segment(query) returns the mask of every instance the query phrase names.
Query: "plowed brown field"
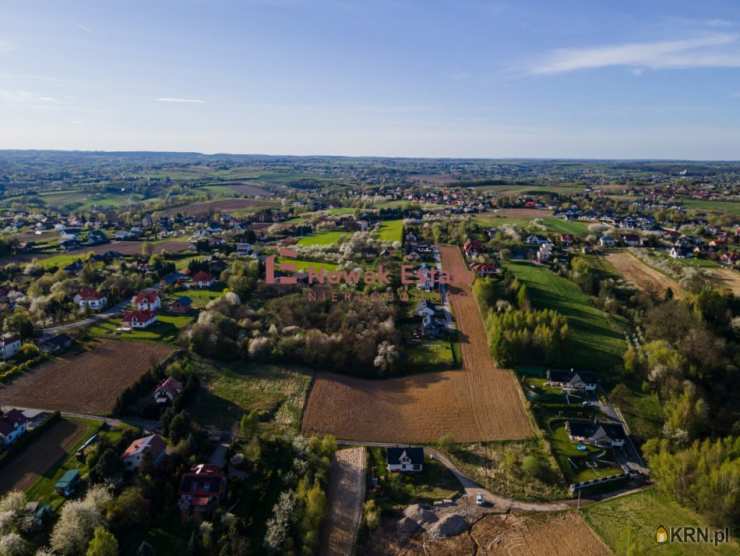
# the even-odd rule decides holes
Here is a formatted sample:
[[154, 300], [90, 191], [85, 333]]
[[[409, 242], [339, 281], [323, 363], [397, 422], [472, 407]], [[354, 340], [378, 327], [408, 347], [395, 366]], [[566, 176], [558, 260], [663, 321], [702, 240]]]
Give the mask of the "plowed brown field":
[[96, 415], [107, 415], [111, 413], [120, 394], [138, 381], [143, 374], [174, 351], [170, 346], [146, 342], [129, 342], [109, 340], [97, 343], [93, 348], [78, 355], [64, 355], [27, 372], [9, 384], [0, 388], [0, 404], [41, 409], [66, 411]]
[[82, 424], [64, 419], [55, 423], [31, 444], [2, 467], [0, 474], [0, 496], [11, 490], [24, 490], [30, 487], [35, 481], [64, 456], [68, 453], [69, 448], [79, 441], [86, 429]]
[[433, 442], [446, 433], [459, 442], [530, 438], [533, 433], [518, 384], [511, 372], [497, 368], [490, 357], [482, 320], [471, 290], [473, 274], [467, 270], [459, 248], [445, 246], [440, 248], [443, 267], [452, 277], [449, 299], [462, 336], [461, 347], [464, 369], [383, 380], [367, 380], [327, 373], [318, 373], [307, 402], [302, 428], [305, 433], [331, 433], [339, 439], [386, 442]]
[[652, 291], [662, 294], [667, 288], [671, 288], [676, 298], [680, 298], [684, 293], [680, 285], [674, 280], [647, 265], [629, 252], [616, 252], [608, 255], [607, 259], [618, 272], [623, 275], [625, 279], [633, 284], [638, 288], [644, 291]]

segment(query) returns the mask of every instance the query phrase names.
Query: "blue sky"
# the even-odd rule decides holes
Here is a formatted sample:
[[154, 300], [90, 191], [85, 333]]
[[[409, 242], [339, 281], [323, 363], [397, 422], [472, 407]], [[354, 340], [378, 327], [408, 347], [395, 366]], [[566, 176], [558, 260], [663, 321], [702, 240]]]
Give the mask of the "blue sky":
[[524, 1], [244, 0], [240, 2], [202, 1], [51, 2], [6, 0], [0, 3], [0, 148], [31, 148], [200, 151], [207, 152], [420, 156], [740, 159], [740, 1]]

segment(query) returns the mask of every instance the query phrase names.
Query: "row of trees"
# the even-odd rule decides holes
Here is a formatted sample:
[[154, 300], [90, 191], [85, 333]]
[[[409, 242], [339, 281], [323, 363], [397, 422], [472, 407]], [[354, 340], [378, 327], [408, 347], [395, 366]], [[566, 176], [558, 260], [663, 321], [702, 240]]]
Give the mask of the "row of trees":
[[486, 325], [491, 353], [499, 365], [508, 366], [524, 362], [535, 362], [551, 364], [557, 364], [560, 359], [562, 346], [568, 335], [567, 319], [555, 311], [549, 310], [512, 310], [501, 313], [490, 312], [486, 320]]
[[730, 437], [713, 440], [696, 441], [684, 448], [678, 448], [667, 439], [650, 439], [642, 448], [649, 462], [652, 476], [659, 490], [675, 499], [681, 504], [694, 508], [705, 516], [711, 524], [720, 527], [731, 527], [740, 522], [740, 437]]

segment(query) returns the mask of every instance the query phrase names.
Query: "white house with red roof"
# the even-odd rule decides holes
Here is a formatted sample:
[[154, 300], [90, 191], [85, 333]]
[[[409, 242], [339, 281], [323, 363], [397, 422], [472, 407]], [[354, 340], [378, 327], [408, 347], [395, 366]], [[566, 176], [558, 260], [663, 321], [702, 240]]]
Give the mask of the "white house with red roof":
[[157, 311], [161, 306], [161, 300], [157, 291], [153, 289], [146, 289], [136, 294], [132, 299], [132, 304], [137, 310], [144, 311]]
[[206, 288], [210, 287], [214, 284], [215, 280], [212, 275], [208, 272], [203, 271], [199, 271], [192, 277], [192, 281], [193, 285], [199, 288]]
[[21, 436], [26, 432], [29, 420], [19, 409], [13, 409], [3, 413], [0, 411], [0, 444], [7, 446], [11, 445]]
[[160, 383], [154, 391], [153, 396], [157, 404], [164, 404], [171, 403], [183, 392], [184, 388], [181, 382], [172, 377], [169, 377]]
[[122, 320], [124, 326], [133, 329], [143, 329], [153, 324], [157, 321], [157, 315], [155, 312], [146, 310], [132, 310], [124, 313]]
[[0, 359], [8, 359], [12, 357], [17, 354], [21, 347], [21, 341], [19, 337], [10, 335], [7, 335], [0, 338]]
[[166, 455], [166, 443], [158, 434], [152, 434], [135, 440], [130, 444], [121, 457], [126, 468], [130, 470], [138, 470], [141, 465], [146, 454], [149, 454], [152, 462], [155, 466], [160, 464]]
[[91, 288], [82, 288], [78, 294], [72, 299], [83, 309], [88, 308], [94, 311], [102, 310], [107, 304], [107, 297], [103, 294], [95, 289]]

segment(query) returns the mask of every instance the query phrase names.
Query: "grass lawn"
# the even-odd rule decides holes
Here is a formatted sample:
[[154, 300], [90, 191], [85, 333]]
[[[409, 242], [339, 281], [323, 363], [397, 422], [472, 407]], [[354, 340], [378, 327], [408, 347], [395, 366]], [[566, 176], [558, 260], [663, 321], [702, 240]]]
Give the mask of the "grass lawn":
[[721, 213], [725, 213], [736, 217], [740, 217], [740, 202], [732, 201], [700, 200], [684, 200], [680, 202], [689, 209], [690, 209]]
[[382, 241], [389, 242], [402, 241], [404, 224], [402, 220], [391, 220], [382, 222], [379, 231], [379, 239]]
[[304, 260], [289, 258], [278, 259], [278, 263], [285, 263], [294, 265], [296, 271], [306, 270], [312, 268], [316, 270], [320, 270], [324, 269], [328, 271], [332, 271], [338, 268], [337, 264], [329, 262]]
[[223, 292], [214, 290], [204, 289], [187, 289], [189, 290], [176, 291], [167, 296], [173, 300], [183, 296], [191, 298], [193, 308], [200, 309], [205, 308], [208, 303], [223, 296]]
[[[556, 462], [550, 454], [543, 440], [538, 438], [528, 440], [488, 442], [454, 445], [447, 453], [458, 468], [470, 477], [491, 491], [507, 496], [522, 500], [538, 501], [557, 500], [570, 497]], [[535, 477], [527, 476], [522, 470], [522, 460], [529, 455], [538, 459], [541, 465], [541, 472]], [[501, 464], [505, 453], [511, 453], [515, 458], [516, 462], [510, 470], [505, 469]]]
[[101, 421], [74, 419], [68, 419], [83, 426], [84, 430], [77, 440], [65, 453], [56, 464], [40, 477], [33, 484], [26, 492], [27, 498], [34, 501], [41, 501], [47, 503], [56, 511], [66, 500], [55, 492], [54, 486], [65, 472], [71, 469], [79, 469], [82, 477], [89, 471], [84, 463], [77, 460], [75, 454], [79, 447], [99, 429], [102, 423]]
[[121, 331], [117, 330], [121, 325], [121, 319], [111, 319], [96, 324], [89, 329], [89, 334], [94, 337], [110, 337], [129, 340], [140, 340], [170, 343], [176, 341], [181, 330], [192, 322], [193, 317], [189, 315], [171, 315], [159, 314], [157, 322], [144, 329], [136, 329], [129, 331]]
[[631, 433], [640, 440], [661, 436], [663, 424], [663, 413], [661, 403], [656, 394], [652, 393], [647, 394], [639, 391], [636, 389], [629, 391], [629, 395], [616, 401], [616, 403], [622, 412], [629, 426]]
[[688, 556], [711, 555], [737, 555], [739, 549], [737, 544], [725, 545], [668, 543], [660, 545], [655, 542], [655, 534], [657, 527], [706, 526], [702, 518], [691, 511], [678, 505], [675, 501], [659, 494], [653, 488], [641, 492], [594, 504], [581, 511], [587, 522], [612, 550], [619, 556], [627, 554], [630, 542], [637, 544], [637, 550], [632, 554], [639, 554]]
[[407, 349], [407, 365], [410, 371], [418, 372], [440, 370], [453, 368], [457, 365], [453, 348], [453, 342], [448, 340], [438, 339], [439, 340], [427, 341], [412, 346]]
[[416, 473], [405, 473], [389, 472], [386, 467], [385, 449], [371, 446], [368, 450], [368, 463], [369, 477], [378, 477], [378, 490], [369, 490], [368, 498], [374, 498], [384, 512], [400, 511], [406, 506], [413, 503], [430, 503], [436, 500], [449, 499], [462, 492], [462, 488], [459, 482], [446, 467], [425, 454], [425, 459], [422, 472]]
[[251, 364], [237, 362], [229, 364], [217, 363], [200, 359], [195, 366], [202, 376], [205, 387], [201, 389], [196, 400], [189, 409], [198, 423], [224, 428], [229, 428], [240, 420], [243, 414], [252, 410], [262, 413], [263, 427], [276, 432], [298, 432], [300, 424], [307, 391], [311, 378], [310, 374], [300, 369], [277, 365]]
[[37, 261], [39, 265], [45, 268], [57, 267], [61, 268], [73, 263], [78, 260], [84, 260], [89, 255], [93, 255], [92, 251], [86, 254], [82, 253], [70, 254], [61, 254], [49, 256], [50, 257], [41, 258]]
[[536, 309], [554, 309], [568, 319], [570, 334], [563, 351], [562, 366], [584, 369], [590, 369], [600, 374], [603, 379], [609, 380], [609, 376], [615, 366], [621, 365], [621, 358], [626, 348], [624, 338], [616, 319], [595, 306], [590, 298], [573, 282], [557, 275], [546, 268], [526, 263], [518, 263], [510, 262], [505, 265], [522, 282], [526, 284], [529, 296]]
[[[553, 430], [548, 436], [553, 453], [568, 481], [573, 483], [586, 481], [603, 477], [623, 474], [620, 467], [601, 464], [595, 468], [586, 467], [586, 462], [601, 455], [605, 451], [588, 445], [586, 451], [580, 451], [576, 449], [576, 444], [569, 439], [564, 423], [559, 425], [553, 425]], [[611, 460], [611, 455], [607, 450], [603, 457], [607, 460]]]
[[300, 239], [297, 244], [299, 246], [322, 246], [333, 245], [340, 242], [348, 234], [343, 231], [330, 231], [328, 232], [323, 232], [307, 236]]

